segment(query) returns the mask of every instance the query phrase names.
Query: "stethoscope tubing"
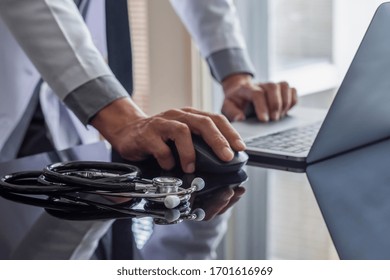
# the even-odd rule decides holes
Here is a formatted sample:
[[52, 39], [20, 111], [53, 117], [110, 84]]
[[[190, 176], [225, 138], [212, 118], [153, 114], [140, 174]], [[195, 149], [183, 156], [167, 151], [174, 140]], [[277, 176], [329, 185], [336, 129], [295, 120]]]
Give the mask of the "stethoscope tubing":
[[[128, 164], [87, 161], [74, 161], [48, 165], [41, 171], [32, 171], [18, 172], [6, 175], [0, 179], [0, 195], [7, 199], [26, 204], [42, 207], [53, 213], [63, 212], [63, 215], [96, 215], [101, 216], [105, 213], [110, 213], [114, 212], [133, 217], [149, 216], [159, 219], [166, 219], [171, 216], [177, 219], [181, 217], [189, 217], [186, 209], [191, 193], [198, 190], [199, 186], [195, 184], [188, 188], [179, 187], [183, 183], [179, 178], [165, 177], [157, 177], [152, 180], [141, 178], [141, 172], [138, 167]], [[156, 208], [144, 209], [133, 209], [143, 198]], [[107, 198], [112, 197], [132, 198], [128, 203], [115, 203]], [[87, 195], [98, 195], [101, 199], [95, 200]], [[170, 188], [171, 181], [175, 187]], [[165, 204], [166, 208], [158, 208]], [[175, 214], [169, 216], [170, 211]]]
[[[139, 178], [141, 173], [138, 167], [131, 165], [115, 163], [91, 162], [68, 162], [66, 163], [58, 163], [47, 166], [43, 171], [34, 171], [18, 172], [6, 175], [0, 179], [0, 189], [11, 192], [21, 194], [50, 195], [64, 193], [86, 191], [104, 191], [127, 192], [138, 192], [137, 188], [141, 184], [150, 184], [150, 180]], [[126, 172], [126, 175], [122, 175], [116, 176], [108, 180], [91, 179], [78, 177], [74, 175], [68, 175], [69, 173], [73, 174], [85, 169], [90, 168], [89, 174], [97, 173], [101, 175], [101, 170], [118, 171]], [[66, 172], [64, 175], [62, 172]]]

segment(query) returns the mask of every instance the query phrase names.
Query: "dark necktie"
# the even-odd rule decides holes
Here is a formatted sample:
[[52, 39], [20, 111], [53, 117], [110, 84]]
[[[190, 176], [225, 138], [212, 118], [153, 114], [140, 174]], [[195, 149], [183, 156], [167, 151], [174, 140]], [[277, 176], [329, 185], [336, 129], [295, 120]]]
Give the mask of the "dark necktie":
[[127, 0], [106, 0], [106, 27], [107, 41], [108, 63], [111, 69], [116, 77], [131, 96], [133, 90], [133, 85], [132, 58], [130, 32], [128, 14]]
[[[133, 91], [132, 66], [132, 57], [128, 13], [127, 0], [106, 0], [106, 23], [107, 45], [108, 63], [115, 76], [131, 96]], [[131, 228], [132, 224], [132, 219], [119, 219], [114, 222], [112, 226], [112, 259], [132, 259], [132, 245], [133, 237]]]

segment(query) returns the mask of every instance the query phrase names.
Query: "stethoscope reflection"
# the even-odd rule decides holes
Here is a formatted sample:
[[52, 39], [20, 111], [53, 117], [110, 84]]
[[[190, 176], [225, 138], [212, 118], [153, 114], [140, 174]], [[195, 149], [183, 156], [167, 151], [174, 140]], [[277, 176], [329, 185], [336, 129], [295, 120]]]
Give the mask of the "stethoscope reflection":
[[[155, 224], [175, 224], [187, 220], [199, 221], [209, 219], [219, 213], [223, 212], [237, 201], [245, 191], [238, 185], [247, 179], [246, 173], [242, 171], [227, 176], [205, 175], [207, 184], [202, 178], [191, 175], [184, 175], [179, 178], [172, 176], [158, 176], [151, 180], [140, 178], [139, 168], [130, 165], [94, 162], [71, 162], [53, 164], [46, 167], [43, 173], [37, 172], [20, 172], [4, 176], [1, 181], [0, 195], [7, 199], [22, 203], [42, 207], [52, 215], [64, 219], [79, 220], [152, 217]], [[109, 199], [116, 196], [116, 200]]]
[[[149, 201], [139, 202], [135, 202], [134, 199], [122, 203], [113, 207], [108, 207], [104, 206], [104, 210], [78, 211], [72, 212], [45, 208], [48, 213], [59, 218], [73, 220], [90, 220], [111, 219], [134, 218], [139, 218], [152, 217], [154, 224], [163, 225], [177, 224], [186, 221], [207, 221], [212, 219], [216, 216], [224, 213], [236, 203], [245, 194], [245, 189], [240, 182], [228, 184], [211, 185], [207, 187], [207, 177], [206, 180], [206, 185], [204, 189], [198, 192], [192, 194], [189, 200], [172, 209], [168, 209], [162, 206], [161, 203], [154, 203]], [[241, 179], [247, 175], [243, 170], [236, 174], [229, 174], [231, 181]], [[218, 179], [218, 177], [213, 176], [213, 180], [218, 181], [226, 181], [226, 177]], [[183, 181], [190, 180], [191, 175], [183, 177]]]

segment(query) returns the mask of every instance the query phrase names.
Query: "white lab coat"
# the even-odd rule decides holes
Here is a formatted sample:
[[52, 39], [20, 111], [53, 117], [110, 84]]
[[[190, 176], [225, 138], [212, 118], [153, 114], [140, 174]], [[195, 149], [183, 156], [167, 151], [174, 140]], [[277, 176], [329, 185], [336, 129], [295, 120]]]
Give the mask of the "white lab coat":
[[[80, 86], [98, 77], [112, 75], [103, 58], [106, 54], [104, 10], [104, 0], [93, 0], [86, 20], [91, 33], [81, 23], [82, 19], [75, 11], [75, 6], [71, 0], [36, 0], [27, 2], [22, 0], [0, 0], [0, 149], [21, 118], [32, 95], [33, 90], [41, 75], [51, 88], [43, 87], [40, 99], [49, 129], [54, 137], [54, 143], [57, 149], [66, 148], [69, 144], [58, 129], [62, 117], [59, 111], [62, 102], [52, 97], [55, 93], [61, 101], [71, 92]], [[48, 237], [38, 233], [40, 229], [47, 235], [54, 235], [62, 230], [52, 230], [51, 225], [63, 226], [66, 233], [72, 234], [68, 222], [54, 221], [41, 211], [24, 210], [20, 205], [15, 206], [19, 211], [12, 210], [12, 203], [0, 203], [0, 213], [12, 214], [19, 213], [12, 220], [23, 224], [11, 228], [19, 233], [10, 232], [7, 234], [18, 236], [2, 253], [3, 258], [9, 256], [16, 248], [20, 254], [30, 258], [89, 258], [93, 252], [98, 238], [107, 228], [107, 223], [103, 226], [95, 222], [85, 223], [85, 230], [75, 231], [72, 240], [80, 245], [70, 244], [67, 252], [58, 253], [56, 246], [37, 246], [42, 250], [40, 254], [36, 254], [27, 246], [20, 248], [21, 239], [30, 240], [29, 230], [33, 231], [34, 244], [45, 243]], [[244, 42], [240, 32], [232, 0], [171, 0], [172, 4], [197, 43], [204, 58], [216, 51], [226, 48], [244, 48]], [[97, 134], [92, 130], [88, 130], [70, 114], [73, 126], [77, 131], [84, 143], [97, 140]], [[32, 18], [39, 18], [43, 19], [39, 28], [28, 28]], [[5, 223], [11, 222], [0, 215], [0, 223], [2, 227], [2, 238], [7, 235]], [[219, 240], [221, 234], [213, 229], [209, 240]], [[161, 229], [160, 236], [172, 236], [171, 231], [164, 234], [164, 230], [173, 230], [166, 227]], [[169, 250], [163, 253], [169, 258]], [[32, 226], [36, 220], [39, 227]], [[227, 219], [221, 219], [221, 226]], [[150, 258], [145, 252], [143, 258]], [[88, 247], [88, 239], [91, 243]]]
[[[0, 66], [0, 96], [2, 101], [0, 104], [0, 115], [1, 119], [0, 126], [0, 149], [21, 118], [24, 113], [38, 81], [41, 77], [37, 69], [26, 55], [3, 22], [0, 17], [0, 61], [2, 62]], [[66, 132], [60, 124], [64, 116], [60, 109], [63, 105], [50, 87], [42, 87], [40, 98], [42, 109], [50, 132], [53, 137], [54, 146], [58, 149], [64, 149], [74, 144], [67, 142]], [[86, 43], [94, 43], [99, 52], [96, 56], [101, 54], [105, 57], [107, 53], [105, 32], [101, 32], [105, 29], [104, 4], [104, 0], [96, 0], [90, 2], [90, 9], [94, 12], [89, 13], [86, 19], [86, 21], [93, 39]], [[93, 128], [86, 129], [69, 110], [68, 114], [72, 121], [73, 128], [77, 130], [80, 137], [83, 143], [90, 143], [98, 140], [98, 135]], [[93, 70], [82, 79], [78, 78], [73, 84], [68, 86], [62, 85], [57, 86], [65, 89], [60, 91], [62, 95], [91, 79], [101, 75], [110, 74], [109, 69], [104, 68], [101, 70]], [[34, 3], [43, 1], [36, 1], [27, 5], [23, 4], [22, 1], [12, 1], [9, 8], [17, 9], [21, 7], [25, 9], [33, 9]], [[74, 79], [70, 75], [76, 76], [84, 70], [80, 70], [74, 73], [66, 75], [58, 74], [51, 74], [50, 78], [57, 79], [63, 79], [62, 83], [67, 83], [67, 79]], [[50, 63], [56, 63], [50, 67], [55, 68], [59, 59], [57, 54], [53, 54]], [[64, 7], [74, 8], [72, 1], [64, 1]], [[35, 40], [26, 34], [22, 34], [24, 40]], [[31, 51], [30, 56], [39, 56], [38, 50]], [[25, 11], [21, 9], [20, 13], [30, 14], [31, 10]], [[53, 41], [60, 41], [59, 35], [53, 37]], [[88, 65], [92, 63], [81, 61], [79, 62]], [[72, 32], [79, 31], [79, 28], [74, 28]], [[70, 54], [65, 52], [61, 56], [66, 56]], [[76, 68], [70, 64], [69, 69]], [[41, 9], [42, 14], [47, 11]], [[28, 29], [24, 25], [22, 29]], [[61, 58], [66, 61], [66, 57]], [[93, 65], [89, 66], [92, 70]], [[74, 53], [74, 50], [68, 52]], [[88, 33], [85, 36], [89, 37]], [[89, 71], [89, 68], [84, 71]]]

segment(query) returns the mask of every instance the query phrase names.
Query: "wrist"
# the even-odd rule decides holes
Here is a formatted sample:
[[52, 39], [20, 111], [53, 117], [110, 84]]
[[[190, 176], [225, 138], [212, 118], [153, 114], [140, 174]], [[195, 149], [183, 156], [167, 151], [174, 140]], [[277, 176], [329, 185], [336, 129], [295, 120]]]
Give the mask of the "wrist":
[[224, 79], [221, 83], [224, 93], [226, 94], [231, 91], [236, 89], [241, 86], [252, 82], [252, 77], [250, 74], [240, 73], [241, 74], [236, 74], [230, 75]]
[[93, 118], [90, 123], [93, 127], [94, 126], [109, 142], [113, 136], [118, 134], [121, 130], [129, 124], [133, 122], [146, 117], [146, 115], [131, 99], [126, 97], [127, 98], [120, 98], [112, 102], [99, 111]]

